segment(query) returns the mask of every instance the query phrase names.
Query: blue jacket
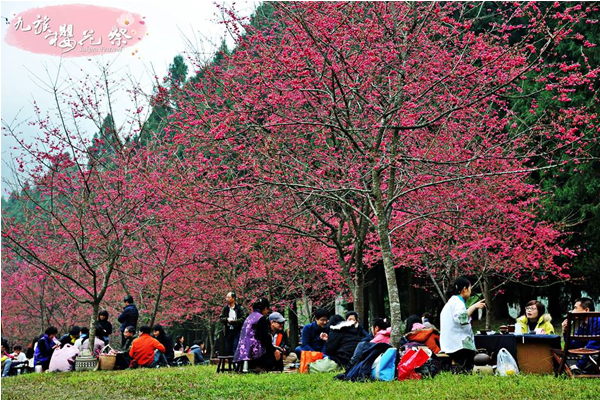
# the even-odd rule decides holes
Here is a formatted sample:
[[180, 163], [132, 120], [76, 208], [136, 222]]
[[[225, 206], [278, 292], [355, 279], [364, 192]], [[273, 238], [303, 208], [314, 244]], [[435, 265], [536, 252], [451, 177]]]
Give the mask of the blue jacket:
[[312, 323], [305, 326], [302, 331], [301, 338], [302, 343], [301, 348], [302, 351], [315, 351], [324, 352], [324, 349], [326, 342], [320, 338], [320, 334], [324, 332], [328, 334], [328, 328], [322, 328], [317, 325], [316, 321], [313, 321]]
[[133, 304], [130, 304], [124, 308], [122, 312], [118, 317], [118, 322], [122, 323], [120, 326], [120, 331], [123, 332], [128, 326], [132, 326], [137, 329], [137, 325], [139, 314], [137, 307]]
[[53, 339], [52, 341], [46, 333], [38, 340], [38, 345], [35, 351], [34, 356], [34, 361], [35, 365], [42, 365], [46, 369], [48, 368], [50, 361], [54, 351], [53, 346], [54, 346]]

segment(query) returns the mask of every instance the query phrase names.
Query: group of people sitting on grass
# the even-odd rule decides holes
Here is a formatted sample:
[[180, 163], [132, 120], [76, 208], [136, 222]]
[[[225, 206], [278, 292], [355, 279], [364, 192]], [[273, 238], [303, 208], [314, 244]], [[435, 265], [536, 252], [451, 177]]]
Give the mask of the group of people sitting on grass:
[[[222, 309], [221, 320], [224, 324], [227, 354], [234, 354], [234, 363], [244, 363], [244, 370], [267, 371], [282, 371], [285, 364], [292, 364], [299, 360], [303, 351], [320, 352], [339, 366], [349, 371], [377, 343], [389, 343], [391, 332], [389, 321], [385, 318], [375, 318], [368, 333], [362, 325], [356, 312], [350, 311], [344, 317], [336, 314], [330, 317], [327, 309], [316, 309], [313, 322], [303, 327], [301, 335], [301, 344], [292, 351], [284, 325], [286, 320], [279, 312], [270, 313], [269, 300], [260, 298], [252, 306], [252, 312], [246, 317], [241, 306], [236, 302], [235, 293], [231, 292], [226, 297], [227, 303]], [[446, 353], [450, 358], [454, 366], [453, 370], [459, 372], [471, 371], [476, 350], [471, 321], [472, 314], [485, 307], [485, 300], [477, 301], [467, 307], [472, 287], [470, 281], [464, 277], [458, 277], [450, 289], [449, 298], [440, 315], [440, 330], [433, 325], [431, 314], [412, 315], [407, 319], [401, 343], [405, 348], [420, 346], [428, 348], [432, 354]], [[526, 304], [525, 314], [516, 321], [515, 332], [522, 334], [554, 334], [554, 328], [543, 304], [535, 299]], [[588, 297], [575, 300], [574, 312], [594, 311], [594, 303]], [[594, 358], [583, 357], [574, 364], [572, 369], [587, 369]], [[573, 345], [590, 349], [600, 349], [600, 341], [592, 341], [585, 343], [573, 343]], [[600, 320], [579, 329], [600, 329]]]
[[[237, 302], [235, 292], [229, 292], [226, 297], [227, 304], [223, 307], [220, 318], [224, 328], [226, 355], [231, 355], [241, 370], [268, 371], [282, 371], [285, 365], [292, 365], [300, 361], [303, 352], [319, 352], [347, 371], [355, 365], [379, 343], [390, 344], [391, 328], [387, 318], [375, 318], [368, 331], [361, 325], [358, 313], [351, 311], [342, 316], [337, 314], [330, 317], [327, 309], [316, 309], [313, 322], [303, 327], [301, 335], [301, 345], [292, 350], [285, 326], [286, 319], [279, 312], [271, 312], [269, 300], [262, 298], [252, 303], [252, 311], [248, 316]], [[459, 276], [450, 289], [449, 298], [440, 315], [440, 330], [433, 325], [431, 314], [412, 315], [407, 319], [401, 343], [404, 347], [424, 346], [434, 354], [445, 353], [452, 361], [456, 371], [471, 371], [476, 350], [471, 318], [476, 311], [485, 307], [485, 300], [474, 302], [468, 306], [472, 288], [470, 280]], [[2, 341], [2, 376], [7, 376], [13, 370], [19, 370], [33, 358], [33, 364], [42, 371], [72, 371], [76, 356], [88, 353], [98, 356], [108, 343], [112, 330], [107, 311], [100, 311], [96, 325], [94, 344], [90, 345], [88, 329], [75, 326], [59, 339], [56, 327], [49, 327], [41, 337], [35, 339], [24, 352], [21, 346], [15, 345], [11, 354], [7, 342]], [[194, 342], [191, 347], [185, 346], [183, 336], [178, 336], [175, 344], [161, 325], [142, 326], [136, 337], [137, 309], [130, 295], [124, 299], [125, 307], [118, 319], [121, 324], [121, 351], [116, 352], [116, 369], [165, 366], [172, 365], [177, 351], [194, 353], [194, 364], [203, 363], [206, 350], [202, 341]], [[525, 314], [516, 321], [514, 332], [524, 334], [554, 334], [554, 328], [543, 304], [533, 299], [525, 306]], [[570, 366], [574, 373], [590, 369], [597, 359], [585, 355]], [[573, 312], [595, 311], [594, 302], [588, 298], [580, 298], [575, 301]], [[600, 350], [600, 341], [592, 341], [585, 343], [572, 343], [572, 347], [584, 347], [594, 350]], [[599, 318], [593, 319], [577, 329], [600, 330]], [[566, 319], [563, 323], [563, 332], [566, 327]], [[591, 335], [599, 332], [586, 332]]]
[[[74, 326], [64, 335], [59, 337], [57, 328], [53, 326], [48, 327], [43, 334], [32, 341], [24, 353], [21, 345], [13, 345], [13, 353], [9, 353], [9, 343], [2, 339], [2, 377], [32, 369], [37, 371], [64, 372], [74, 370], [75, 361], [78, 356], [89, 355], [97, 358], [103, 351], [108, 353], [109, 338], [112, 333], [112, 327], [108, 313], [104, 310], [99, 312], [95, 326], [93, 345], [90, 345], [90, 333], [87, 327]], [[175, 362], [175, 352], [181, 352], [181, 362], [189, 363], [189, 358], [182, 353], [193, 353], [194, 364], [202, 364], [206, 355], [206, 348], [203, 341], [195, 341], [191, 347], [185, 346], [183, 336], [178, 336], [175, 343], [159, 323], [151, 327], [147, 325], [141, 327], [137, 336], [136, 328], [138, 313], [131, 296], [126, 296], [124, 309], [117, 319], [121, 322], [121, 340], [120, 351], [109, 351], [116, 356], [115, 369], [168, 366]]]

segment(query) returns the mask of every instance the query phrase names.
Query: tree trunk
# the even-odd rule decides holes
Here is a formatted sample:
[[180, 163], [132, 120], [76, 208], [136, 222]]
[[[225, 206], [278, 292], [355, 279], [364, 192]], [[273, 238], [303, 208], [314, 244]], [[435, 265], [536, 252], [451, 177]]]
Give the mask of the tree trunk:
[[88, 348], [92, 353], [93, 355], [95, 336], [96, 338], [96, 322], [97, 320], [100, 307], [99, 301], [95, 301], [92, 305], [93, 311], [90, 321], [89, 330], [89, 341]]
[[296, 310], [297, 306], [294, 300], [288, 308], [289, 338], [290, 342], [290, 346], [294, 349], [298, 346], [299, 339], [298, 318]]
[[372, 176], [373, 180], [373, 193], [374, 197], [373, 202], [377, 219], [377, 230], [381, 248], [384, 270], [386, 277], [389, 301], [391, 322], [392, 326], [390, 340], [390, 345], [399, 347], [402, 335], [401, 326], [402, 322], [401, 307], [393, 259], [392, 249], [388, 218], [383, 205], [383, 197], [381, 189], [380, 175], [377, 169], [373, 168]]
[[486, 305], [485, 324], [486, 329], [491, 329], [491, 325], [493, 314], [493, 310], [491, 292], [490, 281], [490, 277], [486, 274], [483, 278], [483, 293]]
[[407, 270], [407, 274], [408, 306], [408, 315], [418, 314], [418, 301], [416, 289], [413, 285], [413, 277], [410, 270]]
[[555, 321], [561, 320], [562, 316], [562, 310], [568, 308], [562, 308], [560, 303], [561, 289], [559, 286], [555, 285], [548, 288], [548, 312], [552, 317]]
[[210, 358], [214, 358], [216, 349], [215, 348], [215, 339], [214, 341], [215, 333], [215, 328], [216, 324], [214, 323], [209, 322], [209, 337], [208, 339], [210, 347]]
[[364, 326], [368, 321], [366, 318], [366, 312], [364, 292], [365, 288], [365, 277], [361, 267], [360, 272], [357, 267], [356, 283], [353, 289], [353, 295], [354, 301], [353, 303], [354, 307], [354, 311], [358, 313], [359, 319]]
[[154, 324], [158, 311], [162, 295], [162, 289], [164, 284], [165, 276], [162, 270], [161, 273], [161, 277], [159, 282], [159, 286], [157, 296], [155, 301], [151, 319], [150, 324], [151, 328]]

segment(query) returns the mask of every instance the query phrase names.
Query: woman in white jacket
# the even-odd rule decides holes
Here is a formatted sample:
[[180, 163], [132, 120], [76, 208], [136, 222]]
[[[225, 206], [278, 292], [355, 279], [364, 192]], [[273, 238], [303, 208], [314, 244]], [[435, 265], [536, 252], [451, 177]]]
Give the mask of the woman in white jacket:
[[466, 277], [458, 277], [448, 293], [452, 295], [444, 307], [440, 317], [441, 326], [440, 343], [441, 350], [450, 356], [455, 363], [459, 366], [459, 370], [463, 372], [471, 372], [473, 365], [473, 359], [476, 352], [474, 341], [474, 337], [471, 325], [471, 316], [477, 309], [481, 309], [485, 307], [485, 300], [481, 300], [467, 309], [466, 302], [471, 295], [471, 283]]

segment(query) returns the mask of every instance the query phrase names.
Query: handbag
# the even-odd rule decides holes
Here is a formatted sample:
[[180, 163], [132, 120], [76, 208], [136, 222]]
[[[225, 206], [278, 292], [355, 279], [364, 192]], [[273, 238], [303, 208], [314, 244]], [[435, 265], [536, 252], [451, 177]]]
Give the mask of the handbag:
[[110, 345], [106, 345], [101, 351], [98, 358], [99, 364], [99, 370], [113, 370], [115, 366], [116, 360], [116, 354], [105, 353], [109, 348], [108, 352], [113, 351], [114, 352]]
[[315, 361], [323, 358], [323, 354], [322, 352], [312, 351], [302, 351], [301, 354], [301, 359], [300, 366], [298, 372], [301, 373], [308, 373], [308, 365], [313, 362]]
[[338, 364], [330, 358], [324, 358], [313, 362], [313, 363], [309, 364], [309, 373], [322, 372], [332, 372], [340, 368], [339, 367]]
[[88, 371], [95, 370], [98, 366], [98, 359], [92, 355], [90, 350], [88, 349], [82, 351], [81, 355], [80, 355], [75, 358], [75, 371]]

